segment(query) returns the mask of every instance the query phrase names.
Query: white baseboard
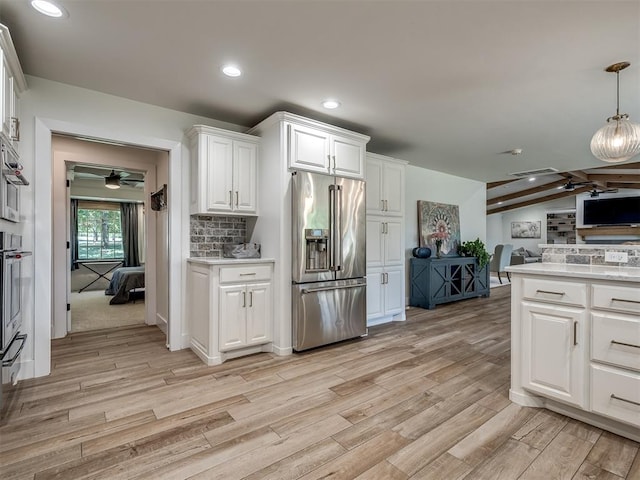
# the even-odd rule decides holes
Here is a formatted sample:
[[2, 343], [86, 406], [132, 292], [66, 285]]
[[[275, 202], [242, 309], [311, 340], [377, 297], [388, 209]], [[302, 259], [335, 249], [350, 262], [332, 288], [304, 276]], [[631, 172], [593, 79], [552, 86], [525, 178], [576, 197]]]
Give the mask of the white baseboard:
[[162, 315], [158, 314], [156, 314], [156, 326], [166, 335], [167, 335], [168, 329], [168, 322]]
[[279, 347], [275, 345], [272, 345], [272, 352], [277, 355], [280, 356], [285, 356], [292, 355], [293, 353], [293, 348], [291, 347], [284, 347], [286, 348]]
[[34, 360], [26, 360], [20, 363], [20, 367], [17, 378], [18, 381], [28, 379], [35, 378], [35, 364]]

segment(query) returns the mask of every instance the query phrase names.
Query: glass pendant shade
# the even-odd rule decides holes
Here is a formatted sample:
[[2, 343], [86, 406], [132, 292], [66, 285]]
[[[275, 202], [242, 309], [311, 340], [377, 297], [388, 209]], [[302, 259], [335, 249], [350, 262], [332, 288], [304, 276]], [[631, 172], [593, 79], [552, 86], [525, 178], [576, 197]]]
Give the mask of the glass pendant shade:
[[640, 125], [630, 122], [628, 114], [621, 114], [619, 109], [620, 89], [619, 75], [620, 71], [630, 66], [630, 62], [620, 62], [608, 66], [604, 71], [616, 74], [616, 114], [607, 119], [607, 124], [596, 132], [593, 136], [590, 145], [590, 149], [594, 156], [603, 161], [612, 163], [623, 162], [631, 158], [640, 153]]
[[630, 122], [627, 115], [620, 115], [618, 119], [614, 117], [609, 118], [606, 125], [597, 131], [592, 138], [590, 146], [592, 154], [602, 161], [613, 163], [625, 161], [640, 153], [640, 125]]

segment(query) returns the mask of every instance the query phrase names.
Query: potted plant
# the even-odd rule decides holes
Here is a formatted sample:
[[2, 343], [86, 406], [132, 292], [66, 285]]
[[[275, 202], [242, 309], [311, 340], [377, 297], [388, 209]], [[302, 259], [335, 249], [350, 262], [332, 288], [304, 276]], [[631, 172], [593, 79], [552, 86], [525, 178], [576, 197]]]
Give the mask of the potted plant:
[[490, 253], [486, 250], [485, 245], [478, 237], [476, 240], [463, 242], [458, 249], [458, 253], [463, 256], [471, 256], [476, 257], [478, 265], [481, 270], [484, 266], [488, 264], [490, 260]]

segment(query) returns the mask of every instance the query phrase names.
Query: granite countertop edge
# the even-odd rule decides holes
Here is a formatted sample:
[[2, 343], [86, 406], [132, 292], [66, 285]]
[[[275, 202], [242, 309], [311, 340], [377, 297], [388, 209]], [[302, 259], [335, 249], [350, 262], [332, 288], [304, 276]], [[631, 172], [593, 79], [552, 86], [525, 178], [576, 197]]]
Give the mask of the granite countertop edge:
[[529, 263], [531, 264], [515, 265], [506, 267], [506, 271], [515, 274], [524, 274], [541, 275], [561, 277], [593, 279], [610, 280], [614, 280], [640, 283], [640, 268], [634, 267], [625, 267], [601, 265], [588, 265], [557, 263]]
[[268, 263], [275, 263], [275, 259], [271, 258], [249, 258], [245, 259], [231, 258], [209, 257], [189, 257], [186, 262], [192, 263], [212, 265], [236, 265], [245, 264]]

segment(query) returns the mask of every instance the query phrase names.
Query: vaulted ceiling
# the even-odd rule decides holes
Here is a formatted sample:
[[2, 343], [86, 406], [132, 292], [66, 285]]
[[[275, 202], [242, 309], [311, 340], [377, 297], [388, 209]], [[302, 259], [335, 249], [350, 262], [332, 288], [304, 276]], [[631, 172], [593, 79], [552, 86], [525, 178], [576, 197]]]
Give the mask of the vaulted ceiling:
[[561, 198], [574, 196], [588, 193], [595, 197], [602, 193], [617, 192], [622, 193], [633, 190], [640, 190], [640, 162], [628, 162], [597, 168], [582, 169], [534, 176], [533, 175], [518, 179], [507, 180], [487, 183], [487, 215], [524, 207]]

